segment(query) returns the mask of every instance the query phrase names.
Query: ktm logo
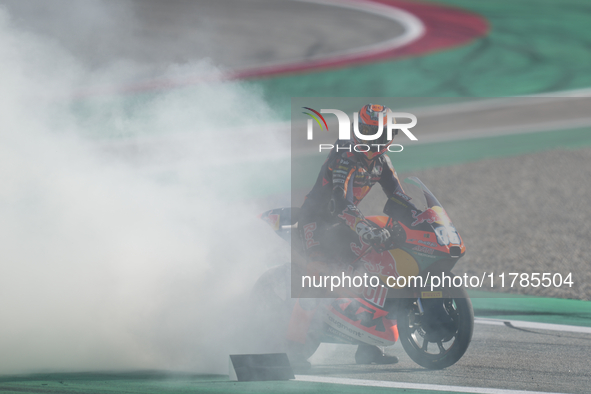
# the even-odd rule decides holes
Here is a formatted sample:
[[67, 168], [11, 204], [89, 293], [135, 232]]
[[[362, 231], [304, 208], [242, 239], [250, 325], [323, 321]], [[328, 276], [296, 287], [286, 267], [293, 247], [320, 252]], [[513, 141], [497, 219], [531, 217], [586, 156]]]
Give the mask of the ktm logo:
[[383, 319], [387, 316], [388, 312], [378, 308], [373, 308], [354, 299], [340, 299], [335, 301], [336, 306], [336, 310], [341, 312], [345, 317], [354, 322], [359, 322], [363, 327], [372, 328], [376, 331], [385, 333], [386, 329]]

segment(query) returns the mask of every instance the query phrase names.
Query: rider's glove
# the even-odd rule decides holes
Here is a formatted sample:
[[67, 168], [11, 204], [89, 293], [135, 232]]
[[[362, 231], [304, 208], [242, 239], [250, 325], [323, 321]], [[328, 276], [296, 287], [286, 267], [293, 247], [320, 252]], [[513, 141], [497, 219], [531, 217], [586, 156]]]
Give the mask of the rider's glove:
[[406, 241], [406, 233], [402, 226], [398, 223], [399, 222], [394, 221], [391, 226], [388, 227], [391, 237], [389, 241], [390, 245], [393, 247], [397, 247], [405, 243]]
[[390, 237], [390, 233], [387, 229], [381, 228], [373, 228], [366, 224], [367, 223], [359, 222], [356, 228], [356, 231], [363, 241], [371, 246], [378, 251], [382, 250], [387, 247]]

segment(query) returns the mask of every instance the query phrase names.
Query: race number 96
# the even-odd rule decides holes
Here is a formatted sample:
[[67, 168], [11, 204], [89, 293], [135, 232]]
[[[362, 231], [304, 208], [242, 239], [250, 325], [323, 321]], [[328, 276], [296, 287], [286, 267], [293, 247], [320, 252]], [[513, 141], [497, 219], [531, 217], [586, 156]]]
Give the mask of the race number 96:
[[459, 244], [461, 243], [459, 236], [456, 230], [453, 226], [441, 226], [434, 229], [437, 239], [437, 240], [440, 245]]

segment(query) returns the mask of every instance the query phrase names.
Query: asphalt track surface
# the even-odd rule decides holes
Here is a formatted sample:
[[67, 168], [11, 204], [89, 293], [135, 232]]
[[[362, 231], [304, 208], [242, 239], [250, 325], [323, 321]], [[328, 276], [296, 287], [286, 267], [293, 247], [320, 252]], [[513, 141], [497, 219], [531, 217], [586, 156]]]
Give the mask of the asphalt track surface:
[[14, 0], [1, 0], [0, 4], [4, 5], [12, 16], [16, 26], [38, 35], [54, 38], [86, 66], [99, 69], [116, 61], [128, 62], [145, 67], [146, 74], [155, 76], [172, 64], [180, 64], [208, 58], [216, 65], [231, 69], [266, 66], [279, 63], [311, 60], [321, 57], [332, 56], [397, 38], [408, 30], [399, 18], [384, 17], [368, 8], [368, 12], [359, 12], [360, 7], [334, 6], [320, 2], [273, 0], [169, 0], [165, 2], [156, 0], [81, 0], [74, 3], [67, 0], [29, 0], [25, 2]]
[[[471, 250], [458, 268], [468, 271], [491, 267], [498, 271], [519, 267], [520, 271], [572, 269], [581, 283], [575, 293], [564, 291], [545, 295], [591, 299], [589, 260], [591, 220], [588, 199], [591, 194], [591, 148], [573, 150], [554, 150], [507, 158], [499, 158], [407, 173], [420, 177], [439, 197]], [[146, 66], [146, 75], [153, 75], [172, 62], [190, 61], [192, 56], [210, 56], [228, 66], [260, 64], [316, 55], [321, 52], [348, 50], [349, 46], [370, 43], [378, 36], [403, 34], [399, 24], [370, 15], [360, 15], [348, 10], [339, 10], [339, 19], [355, 18], [348, 26], [356, 26], [357, 18], [368, 18], [363, 23], [374, 27], [366, 36], [355, 34], [355, 39], [334, 34], [334, 29], [310, 33], [336, 15], [323, 5], [295, 2], [266, 2], [294, 8], [294, 13], [303, 12], [311, 25], [302, 24], [295, 18], [286, 18], [286, 22], [303, 28], [297, 41], [292, 34], [283, 36], [290, 44], [269, 47], [280, 42], [283, 37], [264, 33], [255, 40], [248, 35], [253, 23], [243, 24], [227, 9], [242, 6], [248, 2], [215, 1], [195, 2], [180, 1], [166, 2], [144, 1], [120, 2], [115, 13], [127, 21], [133, 16], [134, 24], [117, 24], [118, 18], [106, 17], [114, 26], [93, 37], [104, 41], [93, 49], [73, 40], [74, 34], [56, 36], [92, 67], [99, 67], [122, 55]], [[352, 347], [322, 350], [312, 359], [314, 366], [308, 375], [428, 384], [566, 393], [589, 392], [591, 335], [587, 333], [559, 332], [540, 329], [518, 329], [506, 326], [477, 324], [472, 343], [466, 355], [454, 366], [443, 371], [427, 371], [416, 366], [397, 344], [392, 350], [402, 359], [398, 365], [361, 367], [352, 364]], [[32, 1], [26, 3], [1, 1], [18, 15], [18, 24], [50, 36], [56, 20], [69, 23], [53, 6], [41, 12]], [[440, 123], [434, 114], [432, 132], [424, 132], [445, 141], [443, 134], [464, 126], [467, 131], [484, 127], [484, 120], [489, 119], [489, 130], [498, 124], [499, 114], [484, 106], [470, 121], [464, 119], [460, 125], [453, 125], [454, 118], [448, 119], [450, 127], [447, 131], [435, 124]], [[7, 392], [60, 392], [58, 383], [49, 376], [50, 383], [40, 383], [41, 379], [20, 383], [16, 380], [3, 379], [1, 390]], [[200, 35], [184, 34], [200, 28], [188, 15], [196, 4], [205, 7], [211, 17], [199, 14], [198, 18], [214, 35], [206, 43], [191, 41], [202, 39]], [[538, 106], [538, 114], [501, 116], [505, 127], [535, 125], [548, 111]], [[366, 213], [378, 213], [382, 197], [375, 193], [365, 201]], [[260, 18], [260, 25], [283, 14], [275, 14], [267, 6], [251, 17]], [[566, 106], [582, 119], [588, 116], [588, 104], [581, 108]], [[72, 31], [96, 34], [82, 24], [72, 26]], [[95, 392], [94, 388], [72, 386], [74, 392]], [[218, 51], [229, 42], [236, 42], [237, 49]], [[226, 391], [242, 392], [247, 387], [238, 385]], [[119, 35], [132, 25], [134, 34]], [[55, 34], [62, 34], [65, 29], [56, 29]], [[252, 9], [249, 1], [244, 13]], [[120, 46], [111, 45], [114, 39]], [[186, 48], [200, 48], [193, 52]]]
[[352, 364], [355, 346], [342, 346], [328, 349], [323, 357], [322, 349], [313, 358], [315, 375], [360, 379], [453, 386], [465, 386], [514, 390], [543, 391], [566, 393], [585, 392], [591, 369], [586, 361], [591, 350], [591, 335], [580, 333], [565, 333], [534, 329], [519, 329], [506, 326], [496, 326], [484, 324], [476, 324], [473, 340], [466, 354], [455, 366], [441, 371], [429, 371], [417, 366], [397, 345], [391, 349], [400, 359], [399, 364], [392, 366], [359, 366]]

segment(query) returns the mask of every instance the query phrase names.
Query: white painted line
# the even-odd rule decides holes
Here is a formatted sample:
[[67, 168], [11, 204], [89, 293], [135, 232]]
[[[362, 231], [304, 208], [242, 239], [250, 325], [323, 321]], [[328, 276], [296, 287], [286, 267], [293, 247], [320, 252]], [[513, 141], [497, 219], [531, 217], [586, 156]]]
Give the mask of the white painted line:
[[377, 381], [357, 379], [317, 376], [304, 375], [296, 375], [296, 381], [319, 383], [326, 383], [368, 387], [396, 388], [401, 389], [429, 390], [434, 391], [443, 391], [461, 393], [486, 394], [561, 394], [559, 393], [554, 393], [534, 391], [512, 390], [493, 388], [467, 387], [465, 386], [454, 386], [427, 384], [421, 384], [401, 382], [383, 381]]
[[[371, 0], [290, 0], [295, 1], [336, 7], [350, 9], [361, 12], [372, 14], [399, 22], [405, 29], [403, 34], [384, 41], [373, 44], [327, 54], [321, 54], [307, 58], [306, 61], [313, 60], [326, 59], [335, 60], [333, 59], [346, 58], [352, 55], [356, 57], [360, 55], [368, 56], [378, 53], [395, 49], [411, 43], [421, 37], [425, 31], [425, 27], [422, 21], [417, 17], [411, 13], [391, 5], [380, 4]], [[295, 61], [289, 61], [287, 62], [269, 63], [258, 66], [260, 68], [285, 64], [291, 64]]]
[[567, 325], [546, 323], [531, 322], [527, 321], [507, 320], [497, 319], [479, 318], [475, 318], [475, 323], [488, 325], [492, 325], [505, 326], [505, 323], [510, 323], [514, 327], [518, 328], [533, 329], [547, 330], [552, 331], [571, 332], [580, 333], [591, 334], [591, 327], [587, 327]]
[[[377, 55], [394, 50], [412, 43], [424, 35], [426, 29], [421, 19], [409, 12], [391, 5], [382, 4], [374, 0], [289, 0], [304, 3], [308, 3], [354, 10], [355, 11], [374, 15], [397, 22], [404, 27], [404, 32], [400, 35], [381, 41], [372, 44], [334, 52], [314, 55], [304, 59], [262, 63], [255, 66], [229, 68], [225, 70], [235, 75], [255, 70], [262, 70], [288, 66], [296, 66], [314, 62], [344, 62]], [[180, 85], [184, 84], [183, 80], [174, 78], [170, 79], [140, 81], [123, 87], [129, 89], [141, 88], [142, 83], [146, 86], [155, 84], [169, 86]], [[85, 88], [81, 93], [103, 93], [123, 91], [112, 86], [102, 87], [98, 86]], [[194, 83], [198, 81], [218, 81], [226, 78], [218, 73], [189, 79]]]
[[579, 88], [577, 89], [573, 89], [569, 90], [544, 93], [526, 96], [522, 97], [561, 97], [565, 98], [584, 97], [591, 97], [591, 88]]

